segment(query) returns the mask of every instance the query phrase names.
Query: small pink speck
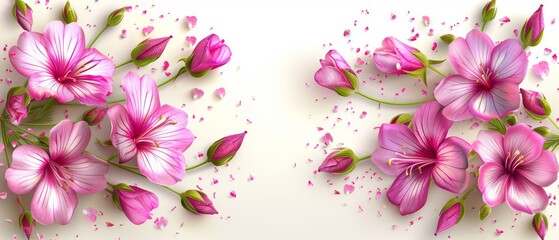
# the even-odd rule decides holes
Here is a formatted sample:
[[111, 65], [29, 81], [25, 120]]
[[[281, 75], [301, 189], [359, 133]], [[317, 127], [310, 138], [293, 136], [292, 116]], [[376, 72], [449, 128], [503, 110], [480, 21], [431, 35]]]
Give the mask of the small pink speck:
[[349, 184], [345, 184], [344, 189], [344, 193], [347, 195], [352, 193], [355, 189], [355, 187], [354, 186]]
[[0, 199], [5, 200], [7, 197], [7, 192], [0, 192]]
[[254, 180], [254, 178], [252, 174], [250, 175], [249, 176], [248, 180], [249, 182]]
[[236, 192], [235, 191], [231, 191], [229, 194], [232, 198], [236, 198], [237, 196]]
[[194, 100], [197, 100], [203, 97], [204, 93], [204, 91], [200, 89], [196, 88], [193, 88], [192, 91], [192, 95]]
[[163, 69], [164, 71], [168, 70], [169, 66], [170, 65], [168, 61], [164, 61], [163, 65]]
[[133, 6], [126, 6], [126, 8], [125, 8], [127, 12], [131, 12], [133, 8], [131, 7]]
[[504, 233], [504, 230], [498, 229], [496, 229], [496, 234], [500, 235]]
[[218, 88], [214, 91], [215, 95], [219, 97], [221, 99], [223, 99], [225, 97], [226, 93], [225, 89], [223, 87], [219, 87], [221, 88]]
[[557, 54], [555, 54], [552, 56], [552, 60], [555, 62], [557, 62]]
[[427, 16], [423, 16], [422, 19], [423, 19], [423, 23], [425, 26], [429, 26], [430, 24], [430, 18]]
[[212, 184], [214, 185], [219, 183], [219, 180], [214, 178], [213, 177]]
[[92, 207], [88, 207], [84, 209], [83, 208], [83, 213], [84, 217], [88, 222], [92, 223], [96, 221], [98, 212], [97, 209], [96, 209]]
[[438, 46], [437, 42], [433, 42], [431, 50], [434, 51], [436, 50]]
[[350, 30], [348, 29], [346, 30], [344, 30], [343, 35], [345, 37], [349, 35], [350, 34]]
[[506, 16], [502, 18], [499, 20], [501, 22], [501, 26], [505, 24], [505, 23], [509, 23], [510, 21], [510, 19]]
[[479, 123], [477, 122], [476, 122], [472, 123], [472, 125], [470, 127], [470, 129], [474, 129], [478, 127], [479, 127]]
[[516, 37], [518, 37], [519, 33], [517, 29], [515, 29], [514, 28], [513, 33], [515, 36]]
[[379, 200], [382, 194], [380, 187], [379, 189], [378, 187], [375, 195], [375, 199], [378, 200]]
[[194, 46], [197, 40], [198, 39], [194, 36], [187, 36], [185, 39], [189, 46]]
[[110, 228], [114, 226], [114, 224], [110, 222], [107, 222], [105, 223], [108, 228]]
[[187, 16], [186, 15], [185, 20], [189, 28], [189, 29], [193, 29], [196, 26], [197, 22], [197, 17], [195, 16]]
[[357, 66], [362, 66], [366, 63], [360, 58], [357, 58], [356, 63]]
[[148, 27], [144, 27], [142, 30], [142, 31], [145, 36], [149, 35], [152, 31], [153, 33], [154, 27], [152, 26], [146, 26]]
[[544, 48], [544, 54], [547, 55], [551, 54], [552, 52], [552, 50], [548, 48]]
[[121, 32], [121, 36], [122, 38], [126, 38], [127, 36], [127, 30], [125, 29], [124, 28]]
[[326, 145], [328, 145], [333, 142], [333, 138], [331, 134], [330, 133], [326, 133], [321, 139], [321, 143], [322, 142]]
[[168, 219], [164, 217], [159, 217], [161, 218], [156, 218], [154, 222], [154, 224], [155, 224], [157, 228], [162, 229], [166, 227], [168, 223]]
[[314, 185], [310, 179], [308, 182], [308, 185], [309, 187], [313, 187]]
[[362, 119], [366, 117], [367, 115], [367, 113], [368, 112], [364, 111], [360, 114], [360, 118]]
[[393, 13], [391, 13], [391, 20], [395, 20], [396, 19], [396, 15]]
[[549, 65], [547, 61], [542, 61], [532, 66], [532, 70], [536, 76], [543, 80], [546, 79], [549, 74]]

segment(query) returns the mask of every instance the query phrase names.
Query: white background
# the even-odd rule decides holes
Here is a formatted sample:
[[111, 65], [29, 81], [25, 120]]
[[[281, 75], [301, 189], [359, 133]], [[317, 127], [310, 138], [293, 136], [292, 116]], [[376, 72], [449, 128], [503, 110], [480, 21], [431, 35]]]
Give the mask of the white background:
[[[437, 237], [433, 236], [441, 206], [454, 195], [432, 186], [427, 203], [421, 211], [407, 216], [400, 216], [397, 208], [387, 201], [385, 193], [393, 178], [377, 171], [369, 161], [362, 162], [349, 177], [314, 174], [327, 151], [339, 146], [352, 147], [359, 156], [370, 154], [376, 146], [377, 127], [397, 113], [414, 111], [413, 107], [399, 108], [375, 104], [355, 96], [344, 99], [316, 85], [312, 77], [319, 66], [318, 60], [331, 48], [335, 48], [357, 69], [363, 69], [361, 91], [390, 100], [410, 100], [425, 99], [422, 89], [430, 94], [440, 77], [429, 72], [429, 89], [413, 78], [378, 75], [365, 50], [375, 51], [384, 37], [391, 35], [417, 47], [433, 59], [445, 59], [446, 47], [436, 37], [447, 32], [463, 37], [479, 20], [484, 1], [279, 1], [127, 1], [72, 1], [89, 41], [101, 28], [108, 13], [120, 6], [136, 6], [118, 27], [112, 28], [97, 42], [96, 47], [119, 63], [127, 59], [132, 48], [144, 38], [141, 29], [147, 26], [156, 27], [149, 37], [174, 36], [161, 60], [137, 72], [150, 74], [160, 81], [165, 78], [161, 68], [164, 59], [171, 63], [169, 71], [174, 73], [180, 66], [174, 62], [190, 53], [184, 37], [195, 36], [199, 39], [213, 32], [224, 38], [233, 51], [231, 63], [202, 79], [182, 77], [174, 83], [161, 89], [162, 102], [183, 108], [191, 117], [189, 126], [198, 138], [185, 153], [188, 165], [203, 161], [195, 156], [222, 136], [247, 130], [248, 134], [240, 151], [228, 167], [220, 167], [217, 172], [209, 166], [190, 172], [185, 180], [173, 187], [178, 190], [200, 187], [210, 195], [220, 213], [213, 216], [195, 216], [182, 209], [178, 197], [150, 183], [117, 169], [111, 169], [108, 178], [111, 182], [135, 183], [158, 194], [161, 206], [153, 212], [155, 217], [167, 217], [170, 223], [163, 229], [157, 229], [152, 219], [140, 226], [132, 225], [103, 193], [80, 197], [80, 201], [70, 225], [37, 226], [33, 238], [37, 239], [36, 233], [44, 234], [44, 239], [364, 239], [537, 239], [531, 228], [531, 216], [513, 213], [506, 204], [493, 209], [493, 213], [482, 223], [477, 218], [478, 208], [482, 205], [479, 192], [474, 192], [466, 202], [468, 210], [460, 224]], [[545, 3], [546, 30], [544, 39], [538, 48], [531, 48], [530, 67], [542, 59], [550, 62], [551, 73], [547, 80], [539, 80], [530, 70], [522, 86], [539, 90], [546, 94], [553, 106], [557, 99], [557, 65], [543, 52], [544, 47], [559, 51], [557, 26], [549, 24], [559, 6], [550, 0]], [[539, 1], [499, 2], [497, 18], [487, 26], [487, 32], [497, 41], [510, 37], [539, 6]], [[11, 193], [8, 198], [0, 201], [0, 239], [9, 239], [15, 234], [20, 239], [24, 238], [17, 225], [18, 208]], [[0, 2], [0, 44], [14, 45], [21, 30], [11, 18], [11, 1]], [[47, 5], [41, 0], [39, 4], [29, 1], [35, 16], [34, 30], [41, 32], [47, 22], [58, 18], [65, 1], [53, 0]], [[7, 77], [20, 85], [24, 79], [15, 73], [9, 73], [4, 69], [11, 69], [6, 51], [1, 51], [0, 97], [8, 90]], [[452, 133], [472, 141], [481, 127], [470, 129], [475, 120], [454, 125]], [[554, 212], [557, 208], [553, 206], [545, 210], [551, 220], [547, 239], [559, 239]], [[83, 218], [82, 209], [93, 206], [104, 213], [93, 224]], [[117, 84], [126, 71], [136, 70], [129, 66], [115, 72], [114, 98], [123, 95]], [[69, 107], [60, 109], [56, 119], [62, 119], [64, 110], [68, 110], [70, 119], [78, 120], [84, 109]], [[96, 138], [107, 139], [109, 126], [106, 120], [99, 129], [92, 128]], [[198, 25], [189, 31], [184, 21], [184, 16], [198, 16]], [[92, 143], [88, 149], [104, 156], [110, 155], [112, 151]], [[195, 87], [205, 90], [205, 97], [193, 101], [191, 91]], [[329, 132], [335, 141], [327, 147], [320, 143], [320, 137]], [[212, 93], [217, 87], [225, 87], [227, 94], [222, 101]], [[356, 188], [352, 194], [343, 194], [344, 184], [354, 184]], [[408, 42], [413, 27], [421, 35], [416, 42]], [[423, 25], [420, 18], [425, 15], [432, 19], [429, 28]], [[498, 19], [509, 16], [512, 21], [501, 26]], [[555, 196], [559, 189], [555, 184], [546, 189]], [[0, 192], [9, 192], [4, 181], [0, 181]], [[447, 63], [439, 66], [444, 72], [452, 72]], [[519, 118], [531, 124], [550, 125], [526, 120], [523, 113]], [[369, 65], [355, 66], [358, 57]], [[434, 41], [439, 43], [436, 53], [430, 49]], [[127, 38], [121, 38], [120, 31], [127, 28]], [[342, 37], [345, 29], [351, 29], [350, 37]], [[23, 198], [27, 205], [31, 199], [29, 194]], [[434, 36], [427, 36], [430, 28], [434, 28]], [[228, 197], [234, 189], [238, 198]], [[383, 194], [376, 200], [377, 187]], [[499, 237], [496, 228], [505, 231]], [[397, 19], [391, 20], [390, 13], [394, 13]], [[106, 222], [114, 223], [113, 227], [107, 227]], [[359, 118], [364, 110], [368, 116]], [[6, 168], [1, 166], [0, 177]], [[220, 183], [212, 184], [214, 177]]]

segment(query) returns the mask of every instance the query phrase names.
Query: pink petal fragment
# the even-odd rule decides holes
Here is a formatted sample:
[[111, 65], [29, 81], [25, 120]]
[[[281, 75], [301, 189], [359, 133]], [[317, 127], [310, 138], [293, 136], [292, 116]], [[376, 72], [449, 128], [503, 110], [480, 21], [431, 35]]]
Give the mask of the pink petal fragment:
[[218, 88], [217, 88], [214, 93], [221, 99], [223, 99], [225, 97], [226, 93], [225, 89], [222, 87]]
[[237, 196], [236, 192], [235, 191], [231, 191], [230, 194], [230, 195], [232, 198], [236, 198]]
[[197, 88], [193, 88], [192, 91], [192, 95], [194, 100], [197, 100], [204, 96], [204, 91], [200, 89]]
[[194, 36], [188, 36], [184, 39], [186, 39], [186, 41], [189, 45], [190, 46], [194, 46], [197, 40], [198, 39]]
[[197, 17], [195, 16], [187, 16], [186, 15], [185, 20], [189, 28], [190, 29], [191, 29], [195, 27], [197, 23]]
[[534, 73], [536, 75], [542, 79], [543, 80], [545, 80], [549, 74], [549, 65], [547, 61], [542, 61], [532, 66], [532, 70]]
[[92, 207], [88, 207], [84, 209], [83, 208], [83, 213], [84, 217], [88, 222], [93, 223], [95, 222], [97, 218], [98, 210]]
[[152, 31], [153, 33], [154, 27], [152, 26], [146, 26], [148, 27], [144, 27], [142, 30], [142, 31], [145, 36], [149, 35]]
[[351, 194], [355, 189], [355, 187], [353, 185], [349, 184], [345, 184], [344, 189], [344, 193], [347, 195]]
[[0, 192], [0, 199], [5, 200], [7, 197], [7, 192]]
[[422, 19], [423, 19], [423, 23], [425, 26], [429, 26], [430, 24], [430, 18], [427, 16], [423, 16]]
[[350, 30], [348, 29], [346, 30], [344, 30], [343, 35], [345, 37], [349, 35], [350, 34]]
[[331, 134], [330, 133], [326, 133], [322, 138], [321, 136], [321, 142], [322, 142], [326, 145], [328, 145], [333, 142], [333, 138]]
[[161, 218], [156, 218], [156, 221], [155, 219], [154, 223], [158, 229], [162, 229], [166, 227], [168, 223], [168, 219], [164, 217], [159, 217]]

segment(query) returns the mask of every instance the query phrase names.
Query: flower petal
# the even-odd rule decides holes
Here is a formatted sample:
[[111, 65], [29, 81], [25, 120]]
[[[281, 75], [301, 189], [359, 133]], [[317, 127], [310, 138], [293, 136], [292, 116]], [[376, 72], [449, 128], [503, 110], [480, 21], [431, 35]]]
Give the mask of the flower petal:
[[24, 194], [32, 190], [44, 176], [44, 171], [42, 171], [45, 165], [47, 165], [50, 159], [47, 153], [42, 149], [33, 145], [23, 145], [16, 148], [13, 153], [12, 165], [5, 171], [5, 178], [7, 181], [9, 189], [16, 194]]
[[500, 82], [493, 85], [492, 90], [480, 90], [471, 100], [469, 104], [470, 111], [478, 118], [484, 121], [488, 121], [493, 118], [501, 118], [508, 114], [516, 111], [520, 106], [519, 85], [511, 82]]
[[63, 189], [57, 185], [57, 180], [52, 176], [46, 175], [44, 179], [39, 184], [35, 192], [31, 202], [31, 211], [35, 220], [42, 225], [48, 225], [54, 222], [64, 225], [69, 223], [75, 208], [77, 205], [78, 201], [76, 193], [71, 189]]
[[507, 39], [496, 46], [491, 53], [491, 66], [494, 76], [493, 80], [496, 82], [504, 81], [519, 84], [523, 81], [527, 72], [528, 64], [528, 60], [525, 50], [524, 52], [516, 39]]
[[504, 149], [505, 153], [513, 155], [519, 154], [523, 156], [523, 163], [527, 164], [533, 161], [537, 161], [538, 156], [540, 156], [542, 149], [543, 144], [545, 140], [542, 136], [538, 134], [525, 124], [520, 123], [513, 126], [508, 129], [505, 135], [504, 140]]
[[510, 180], [509, 175], [503, 167], [503, 166], [494, 162], [489, 162], [482, 165], [479, 170], [479, 176], [478, 180], [479, 188], [483, 195], [482, 197], [484, 202], [491, 207], [497, 206], [505, 201], [505, 193], [507, 189], [508, 184]]
[[338, 69], [334, 67], [326, 66], [321, 68], [315, 73], [314, 78], [319, 85], [332, 90], [335, 90], [334, 87], [344, 87], [348, 88], [353, 89], [346, 76]]
[[143, 147], [138, 149], [137, 161], [140, 172], [148, 178], [152, 182], [163, 185], [172, 185], [182, 180], [185, 176], [186, 163], [182, 152], [172, 149], [168, 149], [160, 147], [147, 147]]
[[433, 170], [433, 181], [441, 188], [454, 193], [459, 193], [465, 190], [469, 182], [469, 174], [466, 170], [468, 167], [468, 157], [471, 147], [467, 142], [457, 137], [449, 137], [441, 144], [437, 152], [437, 162]]
[[449, 59], [452, 66], [456, 71], [459, 74], [469, 79], [475, 80], [480, 78], [482, 74], [489, 66], [491, 53], [494, 47], [493, 41], [484, 33], [476, 29], [474, 29], [467, 34], [466, 39], [460, 38], [455, 39], [449, 46]]
[[111, 106], [107, 112], [107, 116], [109, 117], [111, 124], [111, 140], [112, 144], [116, 147], [119, 152], [120, 163], [127, 162], [137, 154], [137, 149], [136, 144], [134, 140], [134, 136], [135, 126], [133, 126], [126, 108], [120, 104], [116, 104]]
[[551, 151], [543, 150], [537, 159], [521, 165], [516, 168], [514, 171], [528, 179], [533, 183], [539, 186], [544, 187], [549, 186], [557, 180], [557, 173], [559, 172], [559, 168], [556, 157]]
[[145, 125], [148, 117], [161, 106], [160, 104], [159, 93], [155, 81], [149, 75], [145, 75], [140, 78], [135, 72], [128, 72], [123, 79], [121, 85], [125, 92], [126, 96], [126, 104], [127, 108], [133, 128], [142, 133], [147, 126]]
[[178, 151], [183, 152], [190, 146], [194, 139], [192, 132], [186, 128], [188, 119], [187, 114], [183, 111], [168, 105], [164, 105], [155, 111], [146, 125], [150, 127], [155, 127], [158, 129], [152, 129], [150, 128], [146, 129], [147, 134], [142, 138], [142, 142], [146, 140], [156, 143], [159, 147], [177, 149]]
[[85, 50], [85, 40], [84, 33], [80, 26], [76, 23], [65, 24], [60, 21], [53, 21], [46, 26], [44, 33], [44, 41], [47, 52], [52, 64], [53, 70], [61, 74], [66, 73], [72, 70], [76, 64], [80, 61]]
[[511, 179], [506, 194], [506, 198], [507, 202], [512, 209], [516, 211], [519, 211], [531, 214], [544, 210], [546, 207], [549, 199], [544, 189], [541, 187], [533, 183], [528, 179], [520, 175], [514, 175]]
[[50, 73], [46, 72], [36, 72], [30, 76], [28, 89], [30, 95], [33, 99], [38, 100], [45, 98], [54, 97], [61, 103], [66, 103], [72, 101], [74, 98], [73, 94], [64, 86], [54, 78]]
[[64, 160], [65, 158], [69, 158], [80, 155], [85, 149], [89, 143], [91, 135], [91, 131], [89, 127], [86, 122], [82, 121], [79, 122], [74, 125], [71, 120], [66, 120], [62, 121], [52, 128], [50, 135], [50, 145], [49, 147], [50, 155], [53, 161]]
[[85, 51], [82, 59], [71, 72], [72, 76], [76, 81], [74, 82], [70, 81], [66, 81], [63, 83], [73, 94], [79, 102], [89, 106], [96, 105], [102, 105], [106, 103], [106, 96], [112, 92], [112, 87], [113, 81], [111, 77], [114, 71], [115, 66], [114, 62], [103, 55], [94, 49], [90, 49]]
[[434, 92], [434, 96], [439, 103], [445, 106], [442, 112], [444, 116], [453, 121], [460, 121], [471, 118], [473, 116], [470, 112], [468, 105], [471, 99], [478, 90], [479, 86], [476, 82], [459, 75], [450, 75], [452, 76], [445, 77], [436, 88]]
[[478, 133], [477, 140], [473, 142], [472, 146], [475, 151], [484, 163], [493, 162], [502, 165], [505, 163], [503, 162], [507, 155], [505, 153], [503, 147], [503, 136], [497, 132], [493, 131], [482, 130]]
[[145, 190], [141, 188], [133, 186], [129, 186], [133, 191], [127, 191], [123, 190], [118, 192], [119, 199], [121, 204], [122, 210], [130, 221], [134, 224], [138, 225], [144, 223], [147, 219], [151, 219], [151, 211], [159, 206], [159, 204], [157, 196], [151, 192]]
[[34, 32], [24, 32], [19, 37], [17, 46], [10, 48], [8, 56], [12, 65], [16, 71], [23, 75], [28, 77], [38, 72], [49, 73], [50, 71], [50, 60], [44, 44], [44, 38], [42, 34]]
[[397, 177], [387, 192], [387, 196], [390, 202], [396, 205], [400, 206], [400, 211], [401, 215], [405, 215], [413, 213], [419, 210], [425, 205], [428, 193], [431, 175], [431, 169], [425, 169], [422, 174], [416, 168], [409, 177], [404, 171]]
[[413, 120], [413, 131], [416, 138], [420, 144], [425, 149], [436, 150], [445, 138], [452, 124], [452, 122], [442, 115], [442, 107], [437, 101], [431, 101], [420, 106], [414, 115]]
[[106, 180], [104, 176], [109, 171], [109, 165], [105, 162], [90, 154], [80, 154], [70, 158], [64, 159], [64, 161], [59, 161], [58, 163], [63, 166], [71, 172], [73, 181], [70, 182], [70, 187], [80, 194], [88, 194], [102, 191], [106, 186]]
[[400, 155], [423, 157], [422, 149], [412, 132], [407, 125], [399, 124], [384, 124], [381, 125], [378, 138], [379, 146], [372, 155], [371, 161], [383, 172], [390, 175], [399, 175], [408, 166], [403, 164], [390, 164], [391, 159], [400, 157]]

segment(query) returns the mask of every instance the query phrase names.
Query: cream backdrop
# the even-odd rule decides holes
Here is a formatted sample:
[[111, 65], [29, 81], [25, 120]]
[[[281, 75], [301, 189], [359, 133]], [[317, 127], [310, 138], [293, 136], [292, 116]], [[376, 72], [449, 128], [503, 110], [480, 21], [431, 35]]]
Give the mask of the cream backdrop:
[[[381, 86], [378, 82], [384, 75], [368, 80], [369, 72], [377, 72], [363, 52], [378, 47], [384, 37], [392, 35], [404, 40], [410, 38], [412, 26], [421, 35], [413, 44], [434, 59], [445, 58], [446, 46], [440, 42], [436, 52], [430, 50], [438, 35], [450, 32], [461, 37], [477, 23], [484, 1], [374, 1], [358, 0], [336, 1], [216, 1], [145, 1], [73, 0], [72, 4], [76, 10], [88, 40], [92, 39], [104, 23], [108, 13], [117, 7], [138, 5], [119, 26], [111, 29], [97, 42], [96, 47], [119, 63], [127, 59], [132, 48], [144, 38], [141, 29], [146, 26], [156, 27], [149, 37], [174, 35], [162, 59], [137, 72], [152, 74], [158, 81], [166, 78], [160, 69], [164, 60], [171, 62], [170, 72], [177, 71], [180, 66], [174, 62], [192, 51], [185, 42], [185, 36], [196, 36], [198, 40], [212, 32], [223, 38], [233, 51], [231, 63], [202, 79], [182, 77], [174, 83], [161, 89], [162, 102], [181, 107], [191, 116], [189, 126], [198, 138], [185, 153], [189, 165], [201, 161], [196, 155], [222, 136], [248, 130], [244, 144], [230, 165], [216, 172], [209, 166], [190, 172], [183, 182], [173, 188], [184, 190], [199, 186], [211, 196], [220, 213], [213, 216], [195, 216], [182, 209], [178, 198], [173, 194], [117, 169], [111, 169], [107, 179], [137, 184], [157, 193], [161, 206], [153, 212], [155, 217], [167, 217], [170, 223], [163, 229], [157, 229], [152, 219], [141, 226], [135, 226], [101, 193], [81, 197], [70, 225], [37, 226], [34, 232], [42, 234], [47, 239], [287, 239], [537, 239], [530, 226], [531, 216], [515, 213], [505, 205], [496, 207], [485, 222], [478, 222], [477, 212], [481, 202], [479, 192], [474, 192], [466, 202], [468, 211], [460, 224], [437, 237], [433, 236], [441, 206], [453, 195], [431, 185], [428, 203], [419, 212], [402, 217], [386, 198], [386, 189], [394, 178], [378, 172], [370, 162], [362, 162], [348, 178], [314, 173], [324, 156], [324, 151], [341, 145], [351, 147], [360, 156], [370, 154], [377, 145], [378, 126], [399, 112], [413, 112], [414, 108], [398, 108], [375, 104], [357, 97], [343, 98], [316, 85], [313, 76], [331, 43], [354, 67], [358, 57], [369, 64], [361, 67], [362, 91], [394, 101], [394, 94], [406, 88], [399, 100], [424, 99], [421, 89], [431, 93], [440, 76], [429, 73], [429, 89], [414, 79], [406, 77], [385, 79]], [[538, 48], [531, 48], [530, 66], [543, 59], [550, 62], [551, 73], [546, 81], [538, 80], [530, 69], [523, 86], [543, 91], [557, 111], [558, 66], [543, 51], [544, 47], [559, 51], [557, 25], [549, 25], [559, 7], [556, 1], [545, 1], [546, 30], [544, 39]], [[508, 1], [500, 0], [497, 17], [486, 29], [496, 41], [513, 36], [513, 29], [521, 27], [524, 21], [540, 5], [539, 1]], [[15, 234], [19, 240], [24, 238], [17, 226], [18, 209], [13, 201], [14, 195], [8, 193], [8, 198], [0, 201], [0, 239], [10, 239]], [[12, 1], [0, 1], [0, 44], [14, 45], [20, 30], [11, 17]], [[47, 22], [58, 18], [65, 1], [53, 0], [47, 5], [28, 0], [34, 11], [34, 29], [41, 32]], [[0, 97], [8, 90], [6, 78], [20, 84], [24, 79], [15, 73], [9, 73], [4, 69], [11, 69], [6, 51], [1, 51]], [[470, 130], [474, 120], [453, 125], [452, 133], [472, 141], [480, 127]], [[558, 239], [559, 233], [555, 227], [557, 207], [553, 206], [545, 210], [550, 218], [550, 228], [547, 239]], [[93, 224], [85, 220], [81, 210], [93, 206], [104, 213]], [[123, 95], [117, 84], [126, 71], [135, 69], [129, 65], [115, 73], [114, 97]], [[81, 112], [69, 107], [58, 109], [57, 119], [61, 119], [66, 108], [70, 119], [80, 119]], [[198, 25], [189, 32], [184, 21], [184, 16], [198, 16]], [[94, 138], [107, 138], [108, 124], [105, 120], [101, 131], [93, 128]], [[335, 140], [328, 148], [320, 144], [320, 138], [329, 131]], [[205, 90], [205, 96], [197, 101], [192, 99], [191, 90], [195, 87]], [[111, 154], [106, 149], [91, 143], [88, 149], [104, 156]], [[212, 92], [219, 87], [224, 87], [228, 95], [220, 101]], [[343, 194], [343, 185], [354, 182], [356, 189], [352, 194]], [[425, 15], [431, 18], [431, 27], [424, 27], [420, 18]], [[556, 183], [546, 189], [554, 196], [559, 191]], [[500, 26], [499, 18], [510, 17], [511, 22]], [[0, 192], [9, 192], [3, 179], [0, 183]], [[441, 70], [451, 72], [450, 65], [442, 64]], [[345, 29], [351, 29], [350, 37], [342, 37]], [[122, 39], [120, 35], [122, 29], [127, 29], [127, 37]], [[428, 28], [434, 28], [434, 36], [427, 36]], [[376, 199], [377, 187], [383, 193]], [[499, 237], [496, 228], [505, 231]], [[236, 198], [228, 196], [234, 189]], [[397, 19], [391, 20], [390, 13], [394, 13]], [[106, 222], [114, 223], [114, 227], [107, 227]], [[0, 169], [2, 180], [5, 166]], [[359, 117], [364, 110], [368, 116]], [[355, 54], [357, 46], [363, 50]], [[23, 199], [28, 204], [30, 195]], [[213, 178], [220, 181], [212, 185]]]

